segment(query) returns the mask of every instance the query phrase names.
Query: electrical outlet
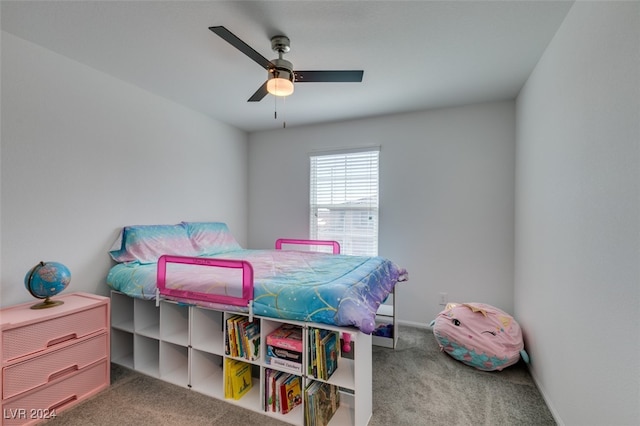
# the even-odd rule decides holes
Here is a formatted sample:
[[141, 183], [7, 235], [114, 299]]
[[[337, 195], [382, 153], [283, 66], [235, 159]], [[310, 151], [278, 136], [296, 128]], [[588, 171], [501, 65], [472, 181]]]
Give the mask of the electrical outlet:
[[446, 306], [446, 305], [448, 302], [448, 296], [446, 292], [440, 292], [439, 295], [439, 305]]

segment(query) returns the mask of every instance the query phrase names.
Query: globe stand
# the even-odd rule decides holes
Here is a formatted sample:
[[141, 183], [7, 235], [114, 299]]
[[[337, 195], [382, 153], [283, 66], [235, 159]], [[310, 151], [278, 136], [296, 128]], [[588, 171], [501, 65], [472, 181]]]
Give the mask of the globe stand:
[[48, 296], [43, 302], [35, 304], [30, 307], [32, 309], [44, 309], [53, 307], [58, 306], [64, 304], [64, 301], [58, 300], [51, 300]]

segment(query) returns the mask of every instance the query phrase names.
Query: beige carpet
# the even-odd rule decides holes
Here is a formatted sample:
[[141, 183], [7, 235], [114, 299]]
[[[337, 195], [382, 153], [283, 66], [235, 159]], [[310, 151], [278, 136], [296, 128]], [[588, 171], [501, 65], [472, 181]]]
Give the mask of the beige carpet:
[[[483, 372], [459, 363], [440, 351], [430, 330], [401, 326], [397, 350], [373, 347], [373, 414], [370, 426], [405, 425], [490, 425], [556, 425], [526, 367], [522, 362], [499, 372]], [[252, 425], [269, 426], [286, 424], [267, 417], [208, 397], [188, 389], [169, 384], [115, 365], [112, 368], [112, 386], [105, 392], [73, 408], [59, 414], [57, 418], [47, 423], [69, 426], [110, 425], [226, 425]]]

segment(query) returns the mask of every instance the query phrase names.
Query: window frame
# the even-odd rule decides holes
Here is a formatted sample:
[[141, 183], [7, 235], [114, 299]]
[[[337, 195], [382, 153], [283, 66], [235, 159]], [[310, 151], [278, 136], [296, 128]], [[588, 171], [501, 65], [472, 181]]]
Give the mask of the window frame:
[[[309, 152], [309, 231], [310, 239], [335, 240], [341, 244], [342, 254], [369, 256], [378, 256], [380, 171], [380, 146], [369, 146], [357, 148]], [[325, 219], [329, 220], [329, 224], [323, 232], [318, 226], [322, 217], [321, 210], [325, 212]]]

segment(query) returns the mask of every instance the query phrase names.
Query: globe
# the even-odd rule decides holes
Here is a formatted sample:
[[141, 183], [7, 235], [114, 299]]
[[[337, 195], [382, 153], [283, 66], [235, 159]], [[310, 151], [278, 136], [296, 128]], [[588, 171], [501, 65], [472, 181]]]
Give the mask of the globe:
[[64, 302], [59, 300], [55, 301], [49, 299], [58, 294], [67, 288], [71, 279], [71, 274], [68, 268], [63, 264], [56, 262], [43, 262], [41, 261], [27, 272], [24, 281], [26, 288], [33, 297], [46, 300], [31, 307], [33, 309], [49, 308], [63, 304]]

